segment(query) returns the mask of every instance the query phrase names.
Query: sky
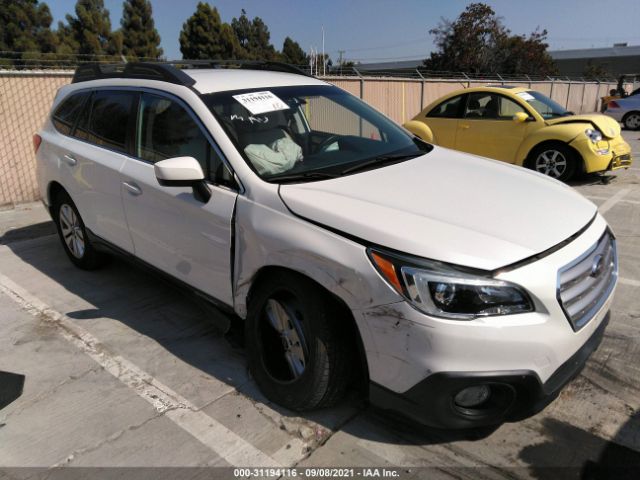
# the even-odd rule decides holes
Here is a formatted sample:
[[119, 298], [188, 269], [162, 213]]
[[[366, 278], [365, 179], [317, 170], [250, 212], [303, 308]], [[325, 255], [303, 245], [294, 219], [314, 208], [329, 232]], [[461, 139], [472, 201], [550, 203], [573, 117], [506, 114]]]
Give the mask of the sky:
[[[470, 2], [458, 0], [218, 0], [208, 2], [218, 8], [223, 21], [230, 22], [244, 8], [250, 18], [260, 16], [270, 28], [272, 44], [279, 50], [286, 35], [299, 42], [303, 49], [309, 51], [312, 46], [322, 52], [322, 28], [325, 33], [325, 51], [334, 59], [338, 58], [340, 50], [345, 50], [344, 59], [365, 62], [378, 62], [426, 58], [433, 47], [432, 37], [428, 32], [439, 23], [442, 18], [455, 19]], [[539, 27], [547, 29], [550, 50], [557, 50], [611, 46], [615, 43], [626, 42], [630, 45], [640, 45], [640, 0], [618, 0], [611, 2], [596, 0], [486, 0], [514, 34], [527, 34]], [[181, 59], [178, 38], [182, 25], [195, 10], [198, 0], [151, 0], [156, 27], [162, 39], [161, 45], [168, 59]], [[75, 0], [45, 0], [50, 7], [56, 28], [58, 20], [64, 20], [65, 14], [74, 12]], [[104, 0], [114, 30], [119, 27], [122, 13], [122, 0]]]

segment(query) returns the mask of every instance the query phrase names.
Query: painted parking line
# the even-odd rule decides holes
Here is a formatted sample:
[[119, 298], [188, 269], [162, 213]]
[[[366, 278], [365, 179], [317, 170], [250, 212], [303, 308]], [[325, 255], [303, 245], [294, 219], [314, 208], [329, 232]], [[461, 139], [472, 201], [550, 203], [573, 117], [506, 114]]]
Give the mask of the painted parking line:
[[[583, 195], [587, 198], [591, 200], [595, 200], [604, 201], [608, 200], [610, 197], [599, 196], [593, 195]], [[634, 200], [624, 199], [619, 200], [620, 203], [624, 203], [636, 205], [640, 205], [640, 201]]]
[[636, 287], [640, 287], [640, 281], [634, 279], [630, 279], [622, 277], [619, 277], [619, 283]]
[[624, 198], [631, 190], [630, 188], [619, 190], [619, 191], [603, 203], [599, 208], [600, 213], [603, 214], [609, 210]]
[[258, 449], [219, 422], [195, 407], [192, 403], [122, 356], [113, 354], [94, 336], [65, 315], [53, 309], [7, 277], [0, 273], [0, 290], [27, 312], [56, 327], [60, 335], [91, 358], [105, 370], [138, 395], [151, 404], [158, 413], [169, 419], [200, 442], [225, 461], [234, 466], [276, 467], [293, 465], [298, 459], [293, 452], [300, 451], [290, 442], [271, 456]]

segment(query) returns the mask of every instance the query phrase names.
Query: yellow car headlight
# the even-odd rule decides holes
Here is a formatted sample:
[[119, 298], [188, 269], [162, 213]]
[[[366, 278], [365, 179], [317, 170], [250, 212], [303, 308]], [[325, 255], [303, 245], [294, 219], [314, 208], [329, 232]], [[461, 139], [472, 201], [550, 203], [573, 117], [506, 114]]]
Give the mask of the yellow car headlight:
[[593, 144], [597, 143], [603, 139], [601, 132], [590, 128], [585, 130], [585, 135], [590, 139]]

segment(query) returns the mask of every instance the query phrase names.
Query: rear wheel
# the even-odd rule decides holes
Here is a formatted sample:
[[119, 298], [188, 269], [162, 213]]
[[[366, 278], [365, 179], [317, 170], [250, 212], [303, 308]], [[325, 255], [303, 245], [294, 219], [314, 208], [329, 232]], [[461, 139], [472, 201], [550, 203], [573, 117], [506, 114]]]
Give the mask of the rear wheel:
[[636, 130], [640, 129], [640, 112], [631, 112], [624, 117], [623, 123], [626, 129], [631, 130]]
[[260, 389], [270, 400], [293, 410], [305, 410], [333, 405], [343, 397], [351, 378], [354, 361], [353, 352], [356, 346], [349, 343], [347, 319], [337, 301], [306, 277], [290, 272], [283, 271], [276, 273], [255, 287], [249, 302], [245, 336], [250, 370]]
[[55, 199], [53, 207], [55, 220], [59, 236], [64, 249], [71, 261], [78, 267], [82, 269], [89, 270], [95, 269], [101, 266], [104, 262], [104, 255], [96, 251], [87, 234], [86, 228], [78, 211], [74, 203], [66, 192], [59, 192]]
[[561, 181], [567, 181], [575, 174], [578, 163], [575, 152], [565, 145], [561, 144], [553, 144], [549, 145], [543, 145], [536, 148], [531, 155], [528, 163], [528, 167], [541, 173]]

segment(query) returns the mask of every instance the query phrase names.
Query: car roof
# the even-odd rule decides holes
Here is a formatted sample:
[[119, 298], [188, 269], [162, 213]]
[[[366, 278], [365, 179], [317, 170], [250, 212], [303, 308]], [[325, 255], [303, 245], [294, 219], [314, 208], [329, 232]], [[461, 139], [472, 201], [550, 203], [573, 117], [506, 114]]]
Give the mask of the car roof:
[[223, 91], [237, 90], [257, 88], [267, 88], [285, 86], [314, 85], [327, 85], [327, 83], [315, 78], [303, 75], [274, 71], [239, 69], [186, 69], [181, 70], [197, 82], [192, 86], [200, 93], [205, 94]]
[[486, 86], [481, 86], [468, 88], [460, 90], [455, 93], [466, 92], [464, 93], [481, 92], [493, 92], [505, 94], [514, 94], [532, 90], [531, 88], [516, 86], [489, 85], [488, 85], [484, 85]]

